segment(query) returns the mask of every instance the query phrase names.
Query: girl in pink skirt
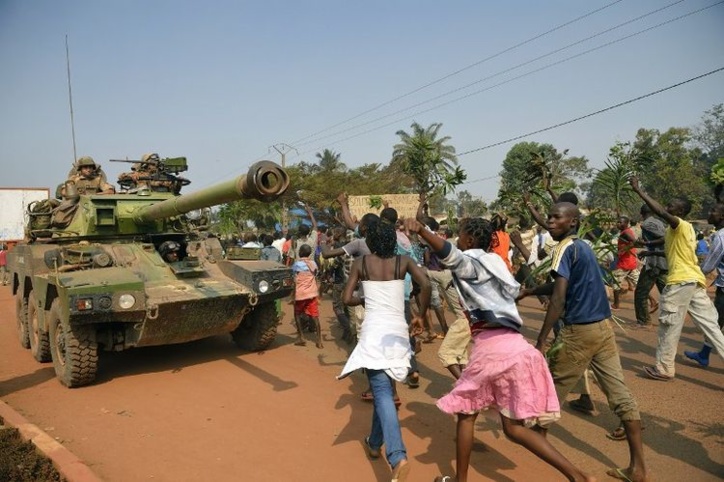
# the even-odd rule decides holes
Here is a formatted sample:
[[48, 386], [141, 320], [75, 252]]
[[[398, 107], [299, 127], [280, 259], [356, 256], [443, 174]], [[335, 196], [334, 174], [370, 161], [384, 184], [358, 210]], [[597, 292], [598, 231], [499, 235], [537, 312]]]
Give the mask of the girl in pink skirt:
[[438, 255], [441, 261], [452, 271], [454, 283], [469, 321], [474, 346], [468, 364], [451, 392], [440, 399], [436, 405], [444, 412], [457, 415], [456, 477], [442, 476], [435, 478], [436, 482], [466, 482], [474, 437], [475, 420], [481, 410], [496, 409], [500, 414], [503, 431], [509, 439], [523, 446], [561, 472], [571, 481], [590, 481], [594, 480], [582, 472], [552, 446], [538, 429], [560, 419], [560, 408], [552, 379], [543, 355], [524, 339], [519, 330], [523, 324], [514, 302], [520, 287], [497, 254], [487, 252], [497, 243], [490, 222], [479, 217], [461, 221], [457, 247], [437, 236], [415, 220], [405, 220], [408, 231], [418, 233]]

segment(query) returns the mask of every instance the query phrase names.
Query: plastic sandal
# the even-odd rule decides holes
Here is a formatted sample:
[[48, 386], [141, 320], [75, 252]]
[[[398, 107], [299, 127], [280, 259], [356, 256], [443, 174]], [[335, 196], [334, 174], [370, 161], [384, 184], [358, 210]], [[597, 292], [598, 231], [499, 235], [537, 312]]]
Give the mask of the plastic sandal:
[[645, 373], [649, 378], [656, 380], [661, 381], [671, 381], [675, 377], [668, 376], [662, 373], [654, 366], [647, 366], [643, 368]]

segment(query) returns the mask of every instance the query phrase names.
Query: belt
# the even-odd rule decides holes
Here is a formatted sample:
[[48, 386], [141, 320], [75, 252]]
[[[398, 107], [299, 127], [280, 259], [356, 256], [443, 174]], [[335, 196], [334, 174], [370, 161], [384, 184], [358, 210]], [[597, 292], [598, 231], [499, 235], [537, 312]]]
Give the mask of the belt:
[[590, 325], [595, 323], [599, 323], [603, 321], [605, 321], [605, 319], [601, 319], [603, 320], [598, 320], [585, 322], [577, 323], [569, 323], [564, 320], [563, 322], [564, 326], [577, 326]]

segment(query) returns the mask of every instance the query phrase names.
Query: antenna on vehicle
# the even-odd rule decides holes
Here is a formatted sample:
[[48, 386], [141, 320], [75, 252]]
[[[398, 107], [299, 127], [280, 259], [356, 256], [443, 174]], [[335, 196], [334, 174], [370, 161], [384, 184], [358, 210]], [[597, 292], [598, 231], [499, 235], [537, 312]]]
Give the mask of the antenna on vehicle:
[[65, 38], [66, 57], [67, 69], [67, 75], [68, 85], [69, 99], [70, 115], [72, 136], [73, 150], [73, 162], [75, 162], [77, 158], [76, 145], [75, 133], [74, 124], [74, 117], [72, 97], [71, 80], [70, 65], [69, 56], [68, 37], [66, 33]]

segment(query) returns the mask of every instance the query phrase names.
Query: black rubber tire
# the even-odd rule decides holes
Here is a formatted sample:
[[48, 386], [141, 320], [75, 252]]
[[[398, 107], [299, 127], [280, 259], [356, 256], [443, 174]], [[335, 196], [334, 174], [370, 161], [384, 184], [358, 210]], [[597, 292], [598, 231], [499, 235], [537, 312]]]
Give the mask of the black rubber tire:
[[48, 333], [40, 329], [37, 313], [37, 302], [33, 291], [31, 291], [28, 297], [27, 304], [27, 323], [29, 334], [29, 339], [30, 349], [33, 356], [38, 362], [47, 362], [51, 361]]
[[237, 346], [245, 350], [252, 351], [260, 351], [269, 347], [276, 337], [277, 332], [278, 316], [275, 303], [271, 302], [256, 306], [251, 312], [246, 315], [239, 326], [231, 333], [233, 339]]
[[27, 349], [30, 348], [30, 338], [27, 321], [27, 298], [25, 298], [20, 290], [15, 294], [16, 323], [16, 327], [19, 340], [22, 347]]
[[63, 323], [60, 316], [60, 309], [59, 300], [57, 299], [52, 302], [49, 318], [50, 351], [56, 376], [62, 384], [70, 388], [80, 387], [95, 382], [98, 364], [98, 350], [93, 326], [81, 326], [71, 327]]

